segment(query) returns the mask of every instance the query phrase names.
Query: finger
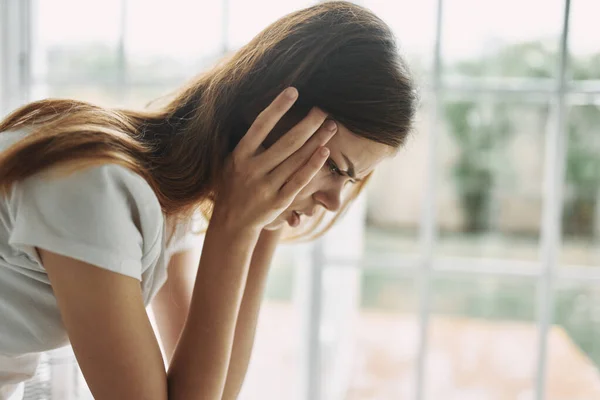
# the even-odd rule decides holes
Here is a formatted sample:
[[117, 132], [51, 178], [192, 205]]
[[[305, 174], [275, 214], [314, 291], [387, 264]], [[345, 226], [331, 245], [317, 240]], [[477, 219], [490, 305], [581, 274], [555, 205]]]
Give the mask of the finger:
[[298, 96], [298, 90], [292, 87], [289, 87], [277, 96], [273, 102], [259, 114], [247, 132], [240, 141], [236, 147], [237, 152], [244, 155], [253, 155], [257, 150], [277, 123], [293, 105]]
[[318, 148], [325, 145], [334, 135], [337, 129], [336, 127], [332, 130], [322, 126], [317, 133], [299, 150], [283, 162], [270, 172], [270, 176], [271, 180], [278, 188], [284, 185], [285, 182], [289, 180], [291, 176], [307, 162]]
[[[289, 132], [284, 135], [274, 144], [261, 155], [258, 164], [263, 168], [265, 173], [272, 170], [301, 148], [319, 129], [324, 123], [327, 116], [323, 111], [315, 107], [310, 111], [306, 117], [292, 128]], [[334, 129], [336, 124], [332, 122]]]
[[315, 151], [309, 161], [295, 173], [291, 177], [285, 185], [281, 189], [279, 194], [282, 200], [287, 200], [292, 199], [309, 183], [322, 167], [331, 152], [325, 147], [321, 147], [316, 151]]

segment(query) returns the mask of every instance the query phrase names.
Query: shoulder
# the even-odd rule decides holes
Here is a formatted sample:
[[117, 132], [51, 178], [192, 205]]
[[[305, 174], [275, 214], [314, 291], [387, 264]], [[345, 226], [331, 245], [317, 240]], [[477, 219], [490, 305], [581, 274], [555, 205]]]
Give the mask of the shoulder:
[[32, 229], [42, 230], [45, 237], [51, 236], [72, 242], [79, 241], [107, 250], [120, 248], [126, 252], [143, 256], [157, 244], [162, 235], [164, 221], [161, 206], [153, 190], [142, 176], [123, 166], [115, 164], [104, 164], [75, 170], [51, 169], [34, 175], [15, 185], [11, 195], [11, 201], [15, 218], [15, 228], [14, 235], [25, 241], [27, 236], [35, 235]]
[[131, 207], [156, 212], [160, 211], [160, 204], [153, 190], [143, 177], [122, 165], [114, 164], [103, 164], [101, 165], [75, 169], [51, 169], [34, 175], [26, 179], [17, 186], [20, 190], [38, 196], [48, 195], [52, 197], [59, 197], [66, 202], [71, 198], [76, 201], [83, 201], [87, 204], [94, 203], [99, 207], [117, 205], [124, 202]]
[[138, 278], [141, 278], [141, 263], [144, 258], [153, 254], [160, 248], [164, 224], [161, 207], [152, 189], [143, 177], [124, 167], [113, 163], [72, 171], [51, 170], [36, 174], [15, 185], [12, 191], [10, 205], [13, 211], [13, 228], [9, 241], [14, 245], [42, 248], [104, 268]]

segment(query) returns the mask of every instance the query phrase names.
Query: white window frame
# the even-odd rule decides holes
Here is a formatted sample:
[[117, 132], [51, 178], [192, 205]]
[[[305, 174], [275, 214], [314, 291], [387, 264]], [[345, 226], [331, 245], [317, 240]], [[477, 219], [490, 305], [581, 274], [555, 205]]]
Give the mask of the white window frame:
[[[429, 323], [432, 311], [430, 305], [432, 279], [439, 276], [459, 276], [463, 274], [529, 278], [538, 284], [537, 312], [539, 336], [536, 381], [536, 400], [544, 400], [548, 352], [547, 336], [553, 317], [555, 289], [553, 284], [557, 280], [586, 284], [592, 281], [600, 281], [600, 269], [574, 265], [559, 269], [558, 260], [561, 242], [561, 224], [566, 156], [566, 96], [600, 96], [600, 83], [568, 82], [566, 77], [571, 0], [565, 0], [561, 32], [557, 74], [550, 84], [520, 80], [496, 82], [489, 80], [483, 81], [442, 81], [442, 19], [445, 1], [437, 0], [437, 16], [431, 19], [436, 28], [433, 65], [429, 84], [425, 89], [427, 96], [433, 100], [432, 129], [428, 132], [420, 132], [430, 136], [427, 159], [427, 173], [419, 236], [419, 256], [378, 261], [377, 268], [410, 275], [417, 278], [420, 302], [418, 313], [420, 324], [420, 339], [416, 362], [415, 400], [424, 400], [426, 357], [428, 353]], [[544, 95], [551, 99], [551, 107], [549, 130], [545, 136], [543, 203], [538, 262], [510, 261], [511, 267], [506, 267], [506, 260], [494, 259], [474, 259], [437, 256], [435, 251], [438, 240], [436, 195], [438, 190], [437, 183], [438, 137], [441, 122], [440, 113], [444, 98], [448, 95], [469, 93], [474, 91], [500, 96], [517, 93], [524, 96]], [[1, 77], [0, 116], [31, 99], [32, 81], [31, 65], [34, 0], [5, 0], [1, 2], [0, 27], [2, 31], [0, 46]], [[346, 266], [359, 272], [371, 268], [372, 260], [364, 259], [361, 253], [345, 259], [329, 256], [324, 251], [324, 242], [320, 241], [311, 247], [312, 261], [300, 283], [303, 292], [311, 295], [299, 304], [303, 309], [305, 352], [301, 381], [302, 399], [317, 400], [322, 398], [322, 384], [320, 332], [324, 299], [328, 294], [322, 292], [323, 272], [330, 266]], [[127, 0], [122, 0], [122, 10], [119, 46], [121, 73], [117, 82], [128, 85], [125, 42]], [[228, 29], [229, 1], [223, 0], [224, 20], [221, 40], [224, 54], [228, 49]], [[364, 223], [364, 208], [350, 216], [350, 223]]]
[[31, 17], [31, 0], [5, 0], [0, 2], [0, 24], [1, 34], [0, 53], [1, 73], [0, 80], [2, 89], [0, 93], [0, 115], [4, 115], [11, 110], [28, 101], [30, 97], [31, 77]]

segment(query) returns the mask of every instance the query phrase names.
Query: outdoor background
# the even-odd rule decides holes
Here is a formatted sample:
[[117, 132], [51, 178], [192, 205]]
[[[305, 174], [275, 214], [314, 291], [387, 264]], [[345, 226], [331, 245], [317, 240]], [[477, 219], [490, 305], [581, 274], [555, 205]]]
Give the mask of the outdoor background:
[[[382, 165], [365, 194], [340, 225], [318, 244], [284, 247], [279, 252], [270, 277], [254, 355], [242, 399], [323, 399], [590, 400], [600, 398], [600, 37], [598, 29], [599, 0], [358, 0], [390, 24], [419, 82], [422, 101], [414, 134], [397, 158]], [[166, 3], [137, 0], [0, 0], [0, 116], [28, 101], [48, 97], [70, 97], [112, 106], [143, 107], [242, 45], [278, 17], [316, 2], [297, 0], [172, 0]], [[50, 354], [27, 389], [28, 399], [79, 399], [90, 398], [69, 348]]]

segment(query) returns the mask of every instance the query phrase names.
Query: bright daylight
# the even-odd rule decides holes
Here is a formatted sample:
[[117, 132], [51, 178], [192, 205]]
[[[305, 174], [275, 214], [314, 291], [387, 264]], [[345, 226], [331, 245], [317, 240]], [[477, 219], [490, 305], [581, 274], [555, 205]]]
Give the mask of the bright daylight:
[[290, 0], [172, 0], [167, 2], [134, 0], [0, 0], [0, 400], [174, 399], [309, 400], [600, 400], [600, 49], [598, 0], [361, 0], [351, 2]]

